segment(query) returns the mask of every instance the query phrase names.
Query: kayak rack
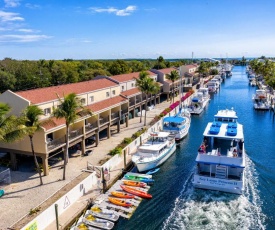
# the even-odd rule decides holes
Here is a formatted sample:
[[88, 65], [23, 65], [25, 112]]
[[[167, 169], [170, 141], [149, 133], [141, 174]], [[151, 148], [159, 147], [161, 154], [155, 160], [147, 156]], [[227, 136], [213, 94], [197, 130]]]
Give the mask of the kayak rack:
[[[142, 198], [135, 196], [135, 198], [131, 199], [124, 199], [124, 200], [132, 203], [133, 205], [130, 207], [125, 207], [113, 204], [112, 203], [108, 201], [108, 197], [111, 196], [111, 192], [114, 191], [121, 191], [126, 193], [128, 192], [123, 191], [120, 186], [124, 184], [122, 180], [126, 180], [125, 178], [121, 180], [119, 180], [104, 194], [102, 194], [95, 199], [94, 202], [95, 206], [103, 208], [106, 208], [110, 210], [124, 218], [128, 219], [132, 216], [134, 212], [141, 202]], [[151, 188], [148, 185], [142, 188], [138, 187], [139, 190], [146, 192]], [[152, 178], [152, 176], [151, 175], [132, 173], [130, 173], [131, 175], [136, 174], [134, 175], [146, 176], [146, 178]]]

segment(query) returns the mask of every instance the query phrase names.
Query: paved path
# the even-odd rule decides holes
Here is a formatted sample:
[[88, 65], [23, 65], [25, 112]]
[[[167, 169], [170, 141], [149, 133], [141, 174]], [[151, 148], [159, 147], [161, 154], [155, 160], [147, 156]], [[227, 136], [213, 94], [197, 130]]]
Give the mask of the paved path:
[[[5, 188], [6, 193], [0, 200], [0, 229], [6, 229], [11, 226], [20, 219], [29, 213], [29, 210], [36, 207], [73, 179], [82, 173], [80, 169], [85, 169], [87, 165], [87, 161], [91, 162], [94, 165], [98, 165], [99, 161], [105, 158], [111, 150], [115, 147], [126, 137], [130, 137], [143, 126], [144, 122], [140, 123], [140, 118], [136, 116], [136, 118], [129, 120], [129, 126], [122, 125], [120, 133], [113, 133], [111, 138], [100, 141], [99, 145], [93, 148], [93, 152], [90, 156], [70, 158], [69, 163], [67, 167], [66, 180], [62, 181], [62, 175], [63, 171], [61, 168], [62, 161], [50, 169], [50, 175], [43, 178], [44, 185], [40, 186], [38, 173], [30, 172], [11, 171], [11, 176], [12, 184]], [[154, 116], [160, 114], [165, 108], [169, 107], [170, 102], [165, 101], [158, 105], [152, 110], [147, 112], [147, 125], [151, 121]], [[180, 99], [175, 97], [175, 101]]]

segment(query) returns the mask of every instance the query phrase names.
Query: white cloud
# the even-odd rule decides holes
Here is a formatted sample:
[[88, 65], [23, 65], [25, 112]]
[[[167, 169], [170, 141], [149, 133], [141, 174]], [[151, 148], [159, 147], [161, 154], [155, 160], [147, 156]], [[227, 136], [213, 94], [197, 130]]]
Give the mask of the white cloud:
[[1, 11], [0, 9], [0, 22], [16, 21], [24, 21], [24, 18], [20, 17], [18, 13], [9, 12]]
[[19, 32], [30, 33], [35, 32], [31, 29], [18, 29]]
[[25, 4], [26, 7], [30, 9], [36, 9], [40, 8], [40, 5], [27, 3], [28, 4]]
[[118, 9], [113, 7], [103, 8], [94, 7], [88, 8], [94, 12], [99, 13], [103, 13], [105, 12], [109, 13], [113, 13], [118, 16], [128, 16], [132, 14], [137, 8], [136, 6], [131, 6], [131, 5], [129, 6], [124, 9]]
[[5, 4], [5, 7], [18, 7], [20, 4], [20, 0], [4, 0]]
[[0, 43], [7, 42], [11, 43], [12, 42], [19, 43], [34, 42], [42, 40], [49, 39], [51, 38], [51, 36], [41, 35], [19, 35], [12, 34], [8, 35], [0, 35]]

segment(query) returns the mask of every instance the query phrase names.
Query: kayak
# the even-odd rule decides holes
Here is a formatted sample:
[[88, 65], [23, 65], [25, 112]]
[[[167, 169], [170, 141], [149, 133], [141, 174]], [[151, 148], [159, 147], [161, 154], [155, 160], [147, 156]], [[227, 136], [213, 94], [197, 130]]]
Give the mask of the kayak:
[[109, 201], [114, 204], [121, 206], [127, 207], [131, 207], [132, 205], [132, 203], [124, 201], [124, 200], [117, 198], [108, 197]]
[[97, 218], [90, 214], [88, 214], [84, 216], [82, 220], [84, 223], [95, 227], [99, 227], [100, 229], [104, 229], [109, 230], [113, 228], [114, 227], [114, 223], [108, 220], [104, 220], [104, 219]]
[[115, 222], [119, 219], [119, 215], [115, 214], [112, 210], [109, 210], [105, 208], [101, 208], [97, 206], [93, 206], [91, 209], [86, 212], [86, 214], [91, 214], [93, 216], [100, 218], [109, 220]]
[[152, 198], [152, 195], [148, 193], [134, 188], [124, 185], [120, 185], [123, 190], [130, 193], [138, 196], [144, 198], [148, 198], [148, 199]]
[[153, 169], [149, 171], [145, 174], [150, 175], [151, 175], [159, 171], [160, 168], [157, 168]]
[[129, 180], [137, 181], [141, 182], [150, 183], [154, 182], [154, 180], [149, 178], [146, 178], [137, 176], [127, 175], [127, 173], [124, 177]]
[[131, 194], [123, 192], [116, 191], [112, 191], [111, 194], [116, 197], [122, 198], [126, 198], [131, 199], [135, 198], [135, 196]]
[[122, 180], [125, 185], [127, 185], [137, 187], [146, 187], [147, 184], [145, 182], [141, 182], [129, 180]]

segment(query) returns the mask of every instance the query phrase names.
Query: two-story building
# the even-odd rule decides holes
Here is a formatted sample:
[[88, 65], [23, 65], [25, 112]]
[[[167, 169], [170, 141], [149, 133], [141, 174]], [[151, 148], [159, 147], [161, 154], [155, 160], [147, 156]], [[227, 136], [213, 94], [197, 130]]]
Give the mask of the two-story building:
[[181, 72], [183, 75], [183, 83], [185, 86], [190, 85], [192, 86], [193, 83], [196, 79], [197, 75], [198, 75], [196, 71], [198, 70], [198, 65], [196, 64], [191, 64], [187, 65], [183, 65], [179, 68], [181, 68]]
[[[136, 72], [132, 73], [124, 74], [112, 76], [110, 78], [117, 82], [120, 86], [121, 91], [121, 95], [125, 96], [128, 99], [129, 103], [129, 119], [134, 118], [138, 112], [145, 108], [145, 104], [146, 96], [142, 94], [143, 93], [139, 91], [136, 86], [136, 81], [139, 77], [140, 72]], [[154, 103], [152, 104], [160, 103], [160, 95], [162, 91], [162, 84], [160, 84], [161, 88], [159, 92], [155, 95], [148, 95], [148, 103]], [[153, 80], [157, 82], [157, 74], [150, 71], [147, 71], [149, 77], [153, 79]]]
[[[36, 132], [33, 139], [34, 143], [35, 153], [42, 159], [44, 174], [48, 176], [48, 159], [55, 153], [62, 150], [65, 146], [65, 142], [66, 128], [64, 119], [59, 119], [51, 118], [52, 122], [43, 122], [50, 118], [53, 111], [60, 103], [58, 96], [62, 99], [67, 94], [74, 92], [81, 101], [83, 106], [88, 107], [94, 115], [90, 116], [79, 117], [74, 124], [70, 125], [69, 146], [73, 146], [77, 144], [81, 146], [82, 152], [85, 152], [85, 140], [91, 136], [95, 136], [96, 145], [99, 143], [99, 133], [104, 130], [107, 131], [107, 137], [110, 138], [110, 127], [116, 124], [118, 133], [120, 130], [120, 120], [128, 116], [128, 112], [129, 104], [128, 99], [120, 94], [121, 88], [119, 84], [111, 79], [103, 78], [101, 79], [43, 88], [17, 92], [13, 92], [9, 90], [0, 95], [0, 101], [9, 104], [12, 109], [11, 114], [20, 115], [23, 110], [29, 105], [36, 105], [44, 111], [44, 115], [39, 118], [42, 124], [42, 130]], [[17, 168], [16, 154], [32, 155], [29, 139], [27, 138], [14, 143], [0, 143], [0, 151], [5, 152], [9, 152], [11, 156], [11, 162], [13, 170]]]

